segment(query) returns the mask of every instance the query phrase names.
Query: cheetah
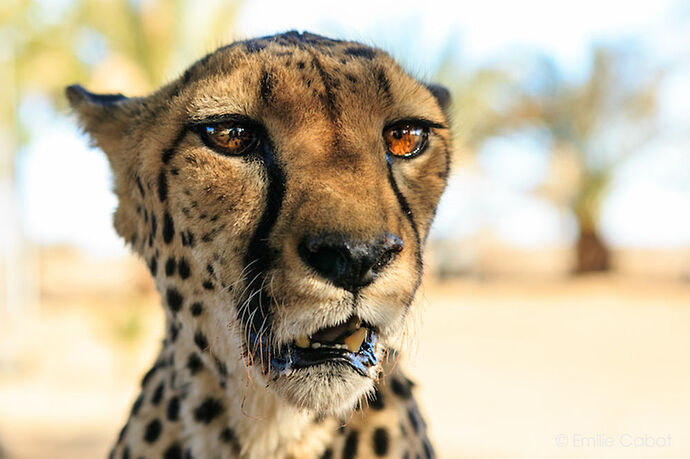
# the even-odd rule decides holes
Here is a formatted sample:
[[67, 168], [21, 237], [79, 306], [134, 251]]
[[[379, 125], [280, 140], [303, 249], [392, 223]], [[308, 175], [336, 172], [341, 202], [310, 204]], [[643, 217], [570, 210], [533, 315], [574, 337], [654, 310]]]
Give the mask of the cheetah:
[[449, 173], [451, 150], [447, 114], [450, 96], [446, 88], [413, 80], [385, 51], [362, 44], [295, 31], [233, 43], [203, 57], [175, 80], [144, 98], [94, 94], [75, 84], [65, 89], [70, 105], [93, 143], [105, 152], [111, 166], [118, 205], [113, 217], [115, 230], [147, 264], [162, 299], [166, 325], [160, 353], [141, 382], [141, 389], [110, 454], [116, 458], [297, 458], [432, 457], [434, 452], [413, 394], [413, 384], [396, 365], [399, 348], [415, 315], [417, 291], [421, 281], [423, 247]]

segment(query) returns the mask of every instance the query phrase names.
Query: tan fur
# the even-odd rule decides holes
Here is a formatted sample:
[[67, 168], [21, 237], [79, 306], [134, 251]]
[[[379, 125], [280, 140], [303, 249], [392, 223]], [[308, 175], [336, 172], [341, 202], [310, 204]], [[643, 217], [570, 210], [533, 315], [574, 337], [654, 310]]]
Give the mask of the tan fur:
[[[116, 230], [149, 265], [164, 302], [168, 332], [156, 364], [143, 383], [141, 395], [112, 453], [116, 457], [321, 457], [376, 456], [385, 436], [385, 454], [391, 457], [430, 453], [429, 443], [406, 378], [385, 359], [389, 345], [400, 341], [411, 317], [421, 272], [419, 256], [447, 177], [450, 141], [444, 109], [447, 100], [409, 76], [384, 52], [358, 44], [292, 32], [224, 47], [193, 65], [184, 75], [146, 98], [102, 99], [78, 87], [68, 87], [68, 97], [85, 130], [110, 159], [119, 203], [114, 219]], [[269, 378], [256, 354], [247, 351], [250, 316], [258, 313], [249, 308], [248, 298], [260, 294], [270, 298], [262, 330], [275, 353], [299, 336], [344, 322], [354, 314], [378, 328], [380, 339], [376, 352], [385, 362], [370, 369], [366, 378], [343, 366], [320, 365]], [[221, 155], [207, 147], [188, 125], [216, 116], [237, 114], [259, 121], [266, 129], [276, 161], [286, 180], [279, 211], [265, 239], [272, 257], [259, 286], [253, 284], [254, 271], [246, 255], [270, 198], [271, 176], [261, 161]], [[296, 248], [303, 235], [334, 230], [363, 241], [388, 231], [400, 236], [406, 246], [373, 283], [354, 295], [316, 276], [298, 256]], [[414, 159], [392, 159], [390, 181], [382, 130], [391, 123], [409, 118], [432, 121], [427, 150]], [[405, 199], [411, 215], [406, 215], [399, 194]], [[373, 393], [378, 395], [371, 408], [366, 406]]]

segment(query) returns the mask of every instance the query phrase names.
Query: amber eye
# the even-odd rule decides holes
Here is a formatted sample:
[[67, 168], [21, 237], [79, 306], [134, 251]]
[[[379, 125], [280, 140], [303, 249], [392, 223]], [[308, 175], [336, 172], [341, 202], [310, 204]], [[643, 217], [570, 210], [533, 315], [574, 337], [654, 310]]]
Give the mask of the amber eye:
[[234, 122], [223, 122], [219, 123], [199, 126], [199, 131], [205, 143], [209, 146], [226, 155], [240, 155], [249, 151], [255, 146], [258, 138], [254, 129]]
[[392, 155], [399, 157], [412, 157], [422, 152], [426, 145], [428, 137], [428, 128], [418, 126], [410, 124], [403, 124], [386, 128], [383, 133], [383, 136], [388, 148], [388, 152]]

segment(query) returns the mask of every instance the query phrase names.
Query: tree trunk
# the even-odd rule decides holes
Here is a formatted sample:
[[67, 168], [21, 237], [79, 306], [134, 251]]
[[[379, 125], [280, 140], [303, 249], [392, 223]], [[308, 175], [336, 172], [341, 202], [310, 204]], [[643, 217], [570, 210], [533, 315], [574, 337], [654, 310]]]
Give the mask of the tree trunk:
[[576, 248], [577, 256], [577, 263], [575, 272], [578, 274], [582, 273], [606, 271], [610, 269], [610, 254], [608, 249], [595, 230], [587, 230], [581, 229]]

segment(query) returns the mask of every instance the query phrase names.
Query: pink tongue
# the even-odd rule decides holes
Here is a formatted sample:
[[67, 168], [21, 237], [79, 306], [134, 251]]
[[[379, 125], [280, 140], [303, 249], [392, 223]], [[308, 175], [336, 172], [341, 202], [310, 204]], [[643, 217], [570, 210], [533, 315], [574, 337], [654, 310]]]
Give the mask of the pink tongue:
[[338, 326], [321, 329], [311, 336], [311, 340], [314, 341], [323, 343], [326, 342], [334, 342], [340, 338], [344, 338], [348, 334], [348, 328], [352, 322], [356, 323], [357, 319], [353, 317], [346, 322]]

